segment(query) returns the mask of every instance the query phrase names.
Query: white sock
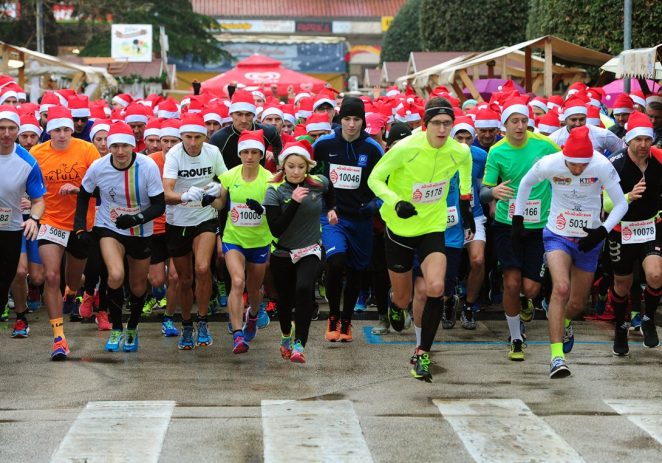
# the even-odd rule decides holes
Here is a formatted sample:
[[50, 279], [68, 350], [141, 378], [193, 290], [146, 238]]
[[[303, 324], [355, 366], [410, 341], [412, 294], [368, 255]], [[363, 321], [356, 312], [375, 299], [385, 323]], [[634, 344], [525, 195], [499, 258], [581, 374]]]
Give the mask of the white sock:
[[416, 345], [417, 347], [421, 345], [422, 328], [418, 326], [414, 325], [416, 337]]
[[513, 317], [506, 315], [506, 317], [510, 333], [511, 341], [518, 340], [523, 341], [522, 336], [520, 330], [520, 318], [519, 314]]

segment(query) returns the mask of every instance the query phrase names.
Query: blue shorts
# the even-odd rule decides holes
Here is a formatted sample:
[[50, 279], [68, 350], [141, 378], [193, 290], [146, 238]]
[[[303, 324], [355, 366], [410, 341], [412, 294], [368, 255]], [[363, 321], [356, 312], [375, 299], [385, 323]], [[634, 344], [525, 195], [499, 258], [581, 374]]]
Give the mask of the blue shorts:
[[42, 265], [43, 263], [39, 254], [39, 248], [37, 240], [26, 240], [26, 236], [22, 235], [21, 254], [26, 253], [28, 257], [28, 261], [31, 263]]
[[329, 225], [326, 215], [321, 215], [322, 235], [322, 241], [325, 251], [327, 259], [338, 253], [346, 253], [348, 266], [355, 270], [364, 270], [369, 266], [372, 255], [372, 249], [373, 233], [372, 228], [373, 224], [372, 219], [362, 220], [352, 220], [341, 217], [336, 225]]
[[591, 273], [595, 273], [603, 247], [602, 242], [593, 249], [587, 252], [580, 251], [578, 247], [578, 239], [575, 239], [561, 236], [545, 228], [543, 231], [543, 241], [546, 254], [553, 251], [563, 251], [571, 257], [573, 264], [577, 269]]
[[244, 248], [238, 245], [222, 242], [222, 249], [224, 254], [231, 250], [236, 250], [243, 254], [247, 262], [258, 264], [263, 264], [267, 262], [269, 254], [270, 249], [270, 245], [262, 247], [254, 248]]

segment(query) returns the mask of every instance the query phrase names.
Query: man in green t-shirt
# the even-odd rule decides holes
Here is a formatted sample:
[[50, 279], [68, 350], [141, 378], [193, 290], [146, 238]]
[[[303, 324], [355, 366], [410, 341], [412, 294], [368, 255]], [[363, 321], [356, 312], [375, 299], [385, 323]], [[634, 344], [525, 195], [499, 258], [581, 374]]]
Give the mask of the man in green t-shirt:
[[528, 131], [528, 109], [525, 101], [521, 98], [514, 98], [506, 102], [500, 119], [506, 130], [506, 136], [490, 148], [489, 152], [480, 197], [483, 202], [497, 200], [495, 221], [492, 227], [497, 258], [502, 263], [504, 291], [503, 304], [510, 332], [511, 346], [508, 358], [514, 361], [524, 361], [523, 338], [520, 326], [520, 291], [528, 298], [534, 298], [540, 290], [542, 277], [544, 273], [543, 259], [544, 251], [542, 236], [542, 231], [547, 221], [550, 206], [551, 190], [548, 181], [540, 183], [533, 188], [525, 208], [523, 217], [525, 232], [524, 237], [515, 241], [511, 239], [512, 220], [518, 188], [521, 180], [533, 165], [544, 156], [560, 151], [559, 147], [547, 137]]

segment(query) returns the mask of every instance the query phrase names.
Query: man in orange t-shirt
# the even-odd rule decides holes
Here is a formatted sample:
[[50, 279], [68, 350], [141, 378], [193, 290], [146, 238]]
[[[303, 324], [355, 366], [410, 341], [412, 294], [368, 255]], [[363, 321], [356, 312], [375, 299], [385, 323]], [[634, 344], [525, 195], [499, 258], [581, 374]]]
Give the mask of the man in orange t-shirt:
[[[50, 135], [51, 139], [31, 149], [31, 153], [41, 167], [47, 192], [44, 197], [46, 206], [38, 236], [39, 252], [44, 265], [45, 275], [44, 301], [48, 309], [49, 316], [54, 335], [54, 341], [51, 360], [63, 360], [69, 355], [69, 349], [63, 330], [63, 301], [60, 289], [60, 271], [62, 259], [66, 250], [65, 276], [68, 287], [74, 290], [79, 287], [87, 256], [87, 245], [72, 234], [78, 192], [87, 169], [100, 156], [93, 144], [73, 137], [73, 119], [69, 109], [55, 105], [48, 110], [48, 120], [46, 130]], [[94, 221], [94, 207], [91, 207], [87, 219], [87, 227], [91, 228]], [[67, 295], [67, 304], [75, 304], [74, 295]]]

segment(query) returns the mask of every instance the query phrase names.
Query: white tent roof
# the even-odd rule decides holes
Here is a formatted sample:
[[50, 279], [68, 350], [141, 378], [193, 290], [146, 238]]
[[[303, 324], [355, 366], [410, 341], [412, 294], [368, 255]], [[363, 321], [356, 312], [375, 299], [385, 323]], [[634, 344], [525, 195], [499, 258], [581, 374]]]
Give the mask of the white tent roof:
[[653, 47], [634, 49], [624, 51], [601, 67], [603, 70], [615, 73], [617, 78], [627, 77], [657, 79], [662, 79], [662, 65], [657, 55], [662, 43]]

